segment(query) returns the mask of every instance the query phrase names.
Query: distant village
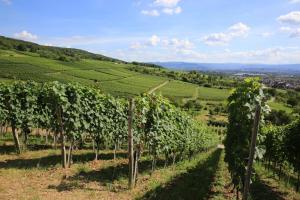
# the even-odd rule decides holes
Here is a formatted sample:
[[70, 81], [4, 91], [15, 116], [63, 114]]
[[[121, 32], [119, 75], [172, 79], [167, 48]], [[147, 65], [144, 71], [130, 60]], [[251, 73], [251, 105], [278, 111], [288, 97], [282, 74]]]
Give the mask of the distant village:
[[289, 89], [299, 89], [300, 87], [300, 78], [299, 76], [289, 75], [268, 74], [254, 73], [238, 73], [234, 74], [234, 76], [239, 78], [252, 77], [259, 77], [263, 80], [262, 81], [266, 86], [274, 88]]

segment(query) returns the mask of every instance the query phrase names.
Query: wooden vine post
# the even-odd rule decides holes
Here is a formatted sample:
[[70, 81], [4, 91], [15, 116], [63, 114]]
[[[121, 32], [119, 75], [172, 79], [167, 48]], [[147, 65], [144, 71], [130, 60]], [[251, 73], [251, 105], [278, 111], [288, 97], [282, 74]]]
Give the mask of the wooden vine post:
[[129, 103], [128, 116], [128, 149], [129, 167], [129, 179], [128, 186], [129, 184], [129, 189], [131, 189], [133, 188], [135, 183], [134, 178], [134, 159], [133, 144], [133, 140], [132, 125], [133, 117], [134, 103], [134, 99], [130, 99]]
[[256, 108], [254, 120], [254, 122], [251, 139], [250, 150], [249, 155], [248, 162], [245, 179], [244, 186], [243, 196], [243, 200], [248, 200], [248, 196], [249, 192], [251, 175], [252, 173], [252, 169], [254, 157], [256, 144], [260, 118], [261, 112], [261, 106], [257, 104]]
[[65, 143], [64, 129], [62, 119], [62, 110], [61, 108], [57, 108], [57, 116], [59, 124], [59, 128], [61, 144], [61, 151], [62, 163], [62, 167], [65, 168], [67, 167], [66, 150]]

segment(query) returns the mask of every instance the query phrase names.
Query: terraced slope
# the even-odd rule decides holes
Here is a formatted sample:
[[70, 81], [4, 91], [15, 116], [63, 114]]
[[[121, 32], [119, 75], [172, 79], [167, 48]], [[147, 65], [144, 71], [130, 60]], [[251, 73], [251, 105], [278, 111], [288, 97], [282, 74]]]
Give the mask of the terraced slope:
[[74, 62], [65, 62], [51, 59], [43, 58], [36, 54], [27, 52], [26, 53], [14, 51], [0, 50], [0, 76], [2, 80], [8, 79], [11, 80], [15, 79], [22, 80], [33, 80], [41, 82], [57, 80], [63, 82], [77, 82], [88, 85], [99, 87], [106, 92], [113, 94], [113, 95], [124, 96], [136, 95], [143, 92], [146, 92], [152, 88], [166, 81], [166, 78], [146, 75], [131, 71], [128, 68], [132, 65], [121, 63], [88, 59]]
[[[42, 57], [36, 53], [13, 50], [0, 50], [0, 81], [21, 80], [34, 80], [40, 82], [52, 81], [69, 82], [77, 82], [82, 84], [94, 86], [99, 88], [105, 92], [116, 96], [120, 96], [124, 97], [137, 95], [141, 93], [147, 92], [154, 88], [161, 86], [154, 93], [159, 93], [177, 102], [183, 99], [194, 99], [198, 98], [204, 100], [222, 100], [226, 99], [228, 91], [211, 88], [204, 88], [194, 84], [186, 83], [181, 81], [169, 80], [169, 78], [152, 75], [143, 74], [130, 70], [132, 64], [113, 61], [104, 61], [92, 59], [82, 59], [79, 61], [66, 62]], [[168, 82], [168, 84], [161, 85], [166, 82]]]

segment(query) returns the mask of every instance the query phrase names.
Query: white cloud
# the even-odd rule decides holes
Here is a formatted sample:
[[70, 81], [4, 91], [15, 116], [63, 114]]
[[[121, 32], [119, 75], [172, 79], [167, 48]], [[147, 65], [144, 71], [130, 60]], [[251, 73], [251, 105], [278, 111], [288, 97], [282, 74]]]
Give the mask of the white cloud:
[[210, 46], [213, 46], [224, 45], [228, 44], [231, 39], [231, 38], [228, 34], [224, 33], [213, 33], [209, 35], [202, 38], [202, 41], [206, 44]]
[[13, 4], [12, 3], [12, 1], [10, 0], [1, 0], [4, 4], [9, 5]]
[[300, 28], [286, 27], [280, 27], [280, 31], [287, 33], [289, 33], [289, 37], [291, 38], [300, 37]]
[[230, 36], [235, 37], [243, 37], [247, 36], [250, 29], [251, 28], [246, 25], [240, 22], [236, 24], [235, 24], [228, 28], [229, 34]]
[[178, 54], [177, 59], [178, 57], [181, 58], [183, 60], [195, 59], [200, 60], [207, 59], [207, 54], [206, 54], [192, 50], [186, 49], [181, 49], [176, 52]]
[[172, 50], [172, 51], [181, 49], [182, 50], [186, 50], [194, 48], [194, 45], [190, 40], [186, 39], [170, 38], [172, 39], [166, 38], [160, 38], [160, 37], [156, 35], [152, 35], [151, 37], [143, 41], [135, 42], [130, 45], [130, 49], [139, 50], [139, 49], [143, 49], [149, 47], [156, 47], [160, 49], [163, 49]]
[[290, 3], [294, 4], [295, 3], [300, 3], [300, 0], [290, 0]]
[[173, 9], [171, 8], [164, 8], [162, 11], [163, 13], [171, 15], [173, 14]]
[[[123, 55], [122, 59], [131, 61], [133, 60], [144, 61], [174, 61], [197, 62], [209, 62], [216, 63], [214, 62], [239, 63], [264, 63], [268, 64], [293, 63], [300, 63], [300, 47], [292, 46], [294, 47], [274, 47], [270, 48], [253, 50], [243, 51], [232, 51], [228, 49], [223, 51], [207, 53], [192, 49], [175, 49], [171, 51], [168, 49], [163, 49], [156, 51], [147, 48], [140, 50], [134, 51], [130, 50], [123, 52]], [[120, 58], [119, 56], [120, 54], [110, 52], [110, 55], [116, 57]]]
[[279, 22], [291, 24], [300, 24], [300, 11], [293, 11], [289, 13], [288, 14], [279, 16], [277, 19]]
[[[300, 37], [300, 28], [298, 28], [294, 30], [293, 31], [290, 35], [291, 38]], [[300, 55], [299, 54], [299, 56], [300, 56]]]
[[261, 35], [261, 36], [265, 38], [269, 37], [275, 34], [272, 32], [263, 32], [259, 34]]
[[158, 10], [154, 9], [155, 10], [143, 10], [140, 12], [144, 15], [153, 16], [160, 16], [160, 14]]
[[292, 31], [292, 28], [290, 27], [285, 27], [287, 26], [283, 27], [280, 27], [280, 31], [284, 32], [288, 32]]
[[134, 50], [140, 49], [146, 47], [139, 42], [136, 42], [134, 43], [130, 46], [130, 49], [136, 49]]
[[258, 49], [260, 50], [244, 51], [232, 52], [216, 55], [221, 59], [219, 60], [224, 60], [227, 62], [233, 62], [254, 63], [267, 63], [271, 64], [288, 63], [299, 63], [300, 61], [300, 48], [298, 47], [272, 47], [274, 48]]
[[166, 38], [162, 39], [159, 37], [155, 35], [154, 35], [149, 39], [148, 44], [150, 44], [150, 46], [157, 46], [159, 45], [164, 48], [168, 49], [172, 48], [173, 49], [190, 49], [194, 47], [194, 45], [191, 41], [187, 39], [183, 39], [173, 38], [172, 39]]
[[[300, 37], [300, 27], [297, 25], [300, 25], [300, 11], [294, 11], [284, 15], [283, 15], [277, 18], [278, 21], [280, 22], [289, 24], [289, 26], [286, 26], [280, 27], [280, 31], [287, 33], [289, 33], [289, 37], [291, 38]], [[299, 2], [300, 2], [300, 0], [293, 1], [294, 3]]]
[[153, 46], [157, 46], [161, 40], [157, 35], [152, 35], [149, 40], [148, 43], [149, 45]]
[[221, 45], [227, 45], [232, 39], [240, 37], [246, 37], [248, 34], [250, 30], [250, 27], [240, 22], [229, 27], [226, 32], [214, 33], [208, 35], [203, 37], [202, 40], [205, 44], [212, 46]]
[[182, 8], [178, 6], [179, 7], [173, 8], [165, 8], [161, 11], [164, 13], [170, 15], [176, 14], [180, 14], [182, 12]]
[[172, 15], [179, 14], [182, 12], [182, 8], [177, 4], [182, 0], [153, 0], [153, 2], [150, 6], [150, 7], [154, 7], [157, 9], [146, 9], [141, 11], [141, 15], [142, 14], [150, 16], [160, 16], [161, 13], [168, 15]]
[[103, 47], [107, 45], [109, 46], [114, 45], [126, 45], [133, 42], [134, 41], [138, 41], [146, 38], [142, 37], [126, 37], [128, 36], [120, 37], [108, 37], [92, 36], [74, 35], [76, 36], [56, 37], [47, 38], [39, 39], [39, 40], [42, 44], [46, 44], [46, 43], [54, 45], [52, 46], [69, 47], [74, 47], [84, 49], [86, 49], [87, 46], [89, 51], [90, 49], [91, 48], [95, 49], [94, 48], [101, 45]]
[[38, 39], [38, 36], [31, 33], [25, 30], [21, 31], [20, 33], [16, 33], [15, 32], [14, 37], [18, 39], [30, 41], [34, 41]]
[[154, 5], [165, 7], [176, 7], [177, 5], [181, 0], [155, 0], [154, 3]]
[[166, 39], [162, 41], [162, 46], [167, 48], [184, 49], [190, 49], [194, 47], [194, 45], [190, 40], [186, 39], [183, 39], [174, 38], [170, 39]]

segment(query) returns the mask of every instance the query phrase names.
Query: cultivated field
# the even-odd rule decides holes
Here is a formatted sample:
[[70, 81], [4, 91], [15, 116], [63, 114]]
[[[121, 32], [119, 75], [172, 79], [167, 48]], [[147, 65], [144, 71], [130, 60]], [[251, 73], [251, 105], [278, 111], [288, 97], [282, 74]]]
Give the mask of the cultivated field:
[[[52, 81], [71, 82], [77, 82], [83, 84], [97, 87], [103, 90], [104, 92], [109, 93], [115, 96], [132, 96], [144, 93], [157, 86], [169, 80], [164, 77], [143, 74], [129, 70], [132, 65], [112, 62], [87, 59], [79, 61], [69, 62], [64, 62], [40, 57], [38, 54], [27, 52], [0, 50], [0, 81], [7, 81], [15, 79], [26, 80], [34, 80], [40, 82]], [[225, 100], [229, 93], [229, 91], [220, 89], [200, 87], [197, 85], [180, 81], [172, 81], [159, 89], [154, 93], [160, 93], [174, 100], [180, 100], [184, 98], [198, 98], [202, 100]]]

